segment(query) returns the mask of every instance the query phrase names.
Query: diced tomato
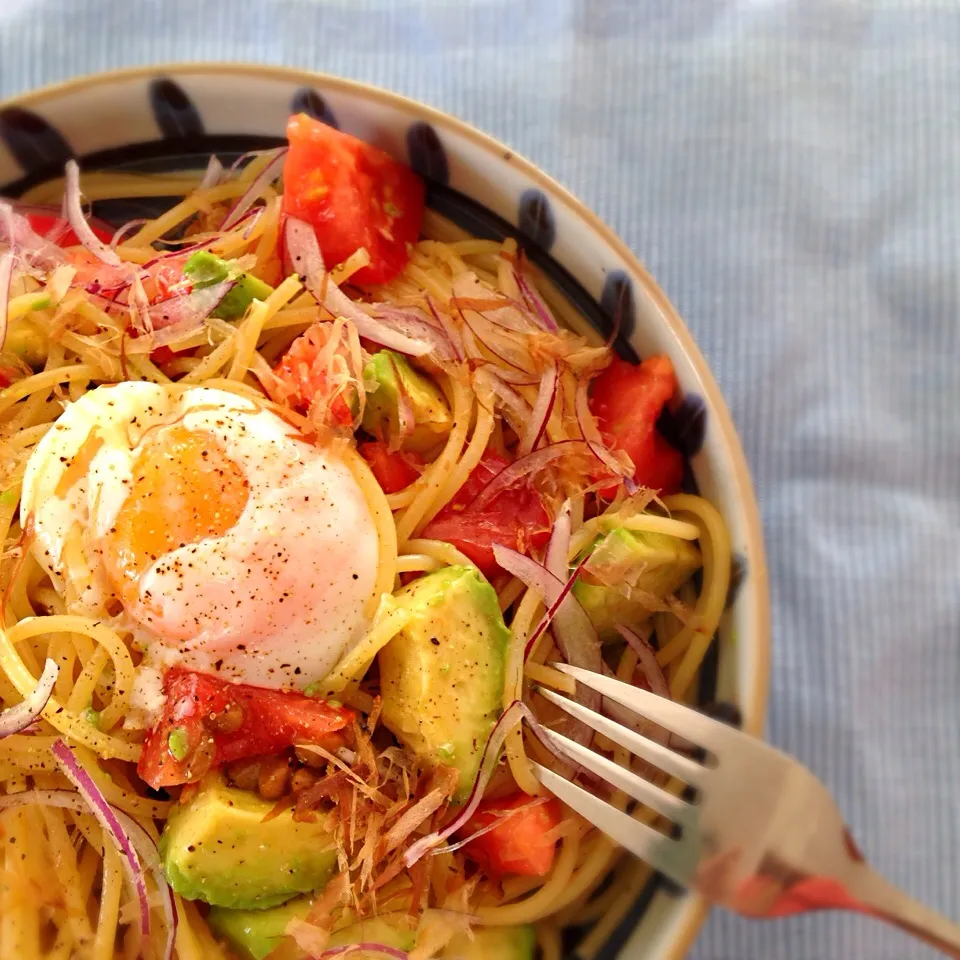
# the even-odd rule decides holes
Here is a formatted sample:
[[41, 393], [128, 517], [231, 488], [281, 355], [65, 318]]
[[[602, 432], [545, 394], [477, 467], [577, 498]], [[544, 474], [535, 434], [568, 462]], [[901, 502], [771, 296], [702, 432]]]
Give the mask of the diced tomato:
[[422, 460], [416, 453], [391, 452], [386, 441], [369, 441], [358, 444], [358, 452], [368, 463], [376, 479], [385, 493], [395, 493], [407, 487], [419, 477], [420, 473], [418, 466], [422, 466]]
[[467, 509], [479, 494], [510, 462], [489, 450], [455, 496], [424, 529], [422, 536], [451, 543], [472, 560], [489, 579], [499, 571], [492, 549], [496, 543], [523, 552], [543, 547], [550, 538], [550, 518], [537, 492], [527, 482], [522, 481], [505, 490], [477, 512]]
[[[80, 241], [71, 227], [58, 214], [35, 211], [25, 212], [24, 216], [35, 233], [42, 237], [50, 236], [59, 247], [69, 247], [78, 245]], [[109, 244], [113, 236], [113, 231], [105, 224], [101, 226], [97, 221], [93, 220], [88, 222], [94, 234], [103, 242]], [[56, 232], [51, 235], [52, 230]]]
[[326, 398], [331, 419], [335, 425], [353, 428], [358, 401], [358, 384], [349, 384], [338, 389], [329, 383], [327, 361], [319, 356], [325, 348], [331, 324], [317, 323], [294, 341], [274, 369], [274, 374], [294, 391], [290, 399], [293, 407], [305, 413], [317, 397]]
[[520, 792], [506, 798], [481, 802], [477, 812], [460, 831], [464, 838], [502, 819], [502, 824], [464, 845], [464, 854], [483, 869], [490, 878], [498, 879], [506, 875], [544, 876], [551, 870], [558, 841], [549, 835], [562, 821], [562, 807], [553, 797], [545, 801]]
[[286, 129], [290, 146], [284, 169], [283, 212], [313, 225], [326, 265], [334, 267], [362, 247], [370, 254], [370, 263], [352, 276], [359, 283], [379, 283], [388, 281], [401, 272], [408, 259], [407, 245], [418, 240], [426, 194], [422, 180], [410, 169], [381, 150], [301, 113], [290, 118]]
[[343, 744], [343, 736], [337, 733], [354, 721], [355, 712], [347, 708], [334, 708], [323, 701], [300, 694], [226, 682], [214, 676], [176, 669], [167, 674], [164, 684], [166, 701], [161, 718], [145, 742], [138, 766], [140, 777], [154, 788], [197, 781], [213, 767], [248, 757], [275, 754], [297, 742], [318, 744], [335, 749]]
[[599, 428], [611, 447], [621, 450], [631, 458], [635, 467], [634, 479], [638, 484], [665, 493], [679, 491], [683, 476], [683, 461], [681, 453], [670, 445], [656, 428], [656, 421], [665, 405], [676, 392], [677, 382], [671, 362], [666, 356], [653, 356], [636, 366], [617, 358], [593, 381], [589, 407], [597, 420]]

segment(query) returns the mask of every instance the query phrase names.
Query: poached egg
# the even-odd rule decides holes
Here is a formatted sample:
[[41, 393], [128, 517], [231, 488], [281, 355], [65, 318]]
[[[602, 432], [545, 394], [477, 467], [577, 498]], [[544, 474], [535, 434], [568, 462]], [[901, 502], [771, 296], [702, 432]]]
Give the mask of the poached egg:
[[33, 519], [35, 553], [73, 611], [100, 618], [117, 617], [131, 629], [150, 660], [218, 674], [225, 679], [276, 688], [301, 689], [324, 677], [368, 630], [380, 550], [373, 514], [343, 452], [316, 447], [298, 437], [287, 422], [249, 399], [216, 389], [127, 382], [95, 388], [70, 405], [33, 451], [25, 471], [21, 510]]

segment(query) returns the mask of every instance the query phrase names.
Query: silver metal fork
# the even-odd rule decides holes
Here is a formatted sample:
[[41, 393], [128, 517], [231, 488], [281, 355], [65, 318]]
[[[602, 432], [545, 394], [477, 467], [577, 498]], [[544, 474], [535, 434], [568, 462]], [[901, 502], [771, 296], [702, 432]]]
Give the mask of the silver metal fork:
[[703, 763], [543, 687], [538, 690], [546, 699], [643, 760], [696, 791], [693, 800], [672, 792], [554, 731], [542, 729], [553, 745], [575, 762], [676, 825], [669, 835], [637, 820], [638, 807], [631, 816], [543, 766], [535, 764], [537, 778], [551, 792], [617, 842], [673, 880], [717, 904], [751, 917], [776, 917], [820, 909], [846, 909], [866, 913], [896, 925], [954, 958], [960, 958], [960, 927], [899, 891], [871, 870], [854, 843], [837, 806], [824, 785], [802, 764], [763, 742], [681, 704], [596, 673], [559, 663], [552, 665], [597, 692], [708, 752]]

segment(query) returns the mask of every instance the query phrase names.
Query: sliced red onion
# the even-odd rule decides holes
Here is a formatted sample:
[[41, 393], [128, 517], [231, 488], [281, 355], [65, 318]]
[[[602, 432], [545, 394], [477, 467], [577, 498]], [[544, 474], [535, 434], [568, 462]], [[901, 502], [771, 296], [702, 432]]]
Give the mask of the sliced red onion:
[[372, 305], [375, 311], [375, 318], [394, 330], [414, 340], [419, 340], [431, 344], [432, 351], [440, 360], [456, 360], [458, 355], [455, 345], [451, 342], [444, 329], [433, 325], [422, 311], [415, 307], [397, 307], [384, 303], [376, 303]]
[[220, 182], [224, 169], [222, 164], [214, 153], [210, 158], [204, 174], [197, 188], [201, 190], [215, 186]]
[[225, 180], [230, 180], [241, 168], [245, 164], [257, 157], [273, 153], [279, 148], [269, 148], [271, 149], [254, 150], [244, 153], [233, 162], [227, 171]]
[[109, 245], [115, 250], [125, 238], [134, 231], [137, 230], [148, 222], [146, 218], [137, 218], [131, 220], [124, 224], [115, 231]]
[[495, 325], [507, 330], [518, 333], [529, 333], [536, 329], [536, 323], [532, 322], [519, 304], [485, 287], [473, 273], [464, 273], [455, 278], [452, 283], [453, 299], [459, 310], [471, 310]]
[[[582, 569], [583, 561], [564, 582], [535, 561], [514, 550], [495, 544], [494, 553], [497, 563], [543, 597], [547, 612], [527, 643], [524, 660], [548, 624], [552, 623], [554, 637], [566, 662], [599, 673], [602, 668], [601, 643], [590, 618], [571, 591]], [[577, 684], [576, 700], [591, 709], [599, 709], [601, 696], [581, 684]], [[570, 729], [571, 737], [581, 743], [589, 743], [593, 733], [584, 723], [572, 722]]]
[[149, 353], [161, 346], [171, 345], [198, 329], [235, 285], [236, 280], [228, 280], [155, 304], [149, 307], [149, 316], [153, 331], [147, 335], [131, 339], [126, 352], [133, 354]]
[[589, 456], [592, 452], [588, 444], [583, 441], [571, 440], [564, 440], [542, 448], [516, 460], [501, 471], [468, 506], [466, 512], [472, 512], [481, 510], [502, 492], [517, 483], [525, 477], [541, 470], [548, 464], [563, 457], [577, 455]]
[[446, 311], [442, 314], [437, 310], [432, 298], [428, 293], [424, 298], [431, 315], [437, 326], [443, 330], [454, 351], [456, 360], [462, 362], [465, 358], [464, 346], [459, 332]]
[[185, 258], [191, 253], [209, 248], [216, 242], [216, 238], [196, 242], [192, 242], [186, 246], [182, 246], [177, 249], [158, 254], [158, 255], [142, 265], [141, 270], [144, 271], [160, 262], [175, 258]]
[[409, 960], [409, 954], [403, 950], [379, 943], [371, 942], [363, 942], [363, 943], [344, 945], [326, 949], [316, 960], [334, 960], [334, 958], [346, 958], [355, 953], [377, 954], [397, 960]]
[[72, 751], [63, 740], [58, 739], [51, 748], [55, 758], [62, 771], [75, 787], [107, 835], [111, 838], [125, 859], [129, 881], [134, 888], [139, 900], [141, 916], [141, 929], [144, 937], [150, 937], [150, 907], [147, 888], [138, 854], [127, 832], [117, 816], [117, 812], [108, 803], [92, 778], [80, 764]]
[[453, 844], [446, 845], [440, 849], [431, 850], [431, 857], [456, 852], [474, 841], [500, 827], [505, 822], [522, 811], [527, 811], [531, 808], [542, 805], [547, 801], [547, 797], [540, 797], [527, 804], [508, 810], [503, 811], [494, 821], [465, 838]]
[[[540, 595], [547, 609], [526, 643], [524, 654], [524, 661], [546, 628], [553, 622], [561, 608], [567, 603], [577, 619], [580, 630], [586, 641], [583, 646], [591, 651], [576, 659], [595, 663], [599, 658], [599, 640], [594, 641], [596, 636], [588, 617], [576, 598], [571, 595], [571, 591], [583, 567], [585, 560], [580, 562], [569, 577], [559, 578], [536, 561], [512, 549], [496, 544], [493, 550], [498, 565], [521, 580], [528, 588]], [[572, 660], [568, 660], [571, 664], [583, 666], [587, 669], [600, 669]]]
[[546, 569], [554, 576], [563, 581], [568, 580], [569, 570], [569, 554], [572, 535], [572, 506], [569, 499], [564, 501], [554, 522], [553, 530], [547, 548], [545, 563]]
[[[35, 689], [24, 698], [22, 702], [0, 713], [0, 739], [23, 731], [37, 719], [50, 699], [59, 673], [59, 667], [56, 662], [48, 658]], [[0, 298], [4, 297], [0, 290]]]
[[558, 331], [559, 327], [550, 310], [531, 284], [526, 279], [521, 269], [514, 269], [514, 276], [525, 302], [537, 319], [538, 323], [545, 329], [552, 332]]
[[6, 339], [8, 324], [8, 309], [13, 269], [15, 259], [13, 253], [6, 251], [0, 257], [0, 350], [2, 350]]
[[66, 215], [81, 244], [99, 260], [113, 266], [120, 266], [122, 261], [115, 251], [101, 241], [94, 233], [84, 215], [82, 208], [78, 164], [72, 159], [65, 165], [65, 179], [64, 202]]
[[[326, 272], [325, 265], [313, 227], [309, 224], [297, 218], [287, 216], [284, 226], [284, 246], [287, 259], [291, 267], [298, 275], [306, 286], [313, 285], [320, 289]], [[319, 303], [321, 298], [314, 294]]]
[[286, 158], [287, 148], [283, 147], [276, 150], [273, 157], [234, 204], [227, 214], [220, 228], [223, 231], [232, 229], [260, 197], [266, 188], [273, 182], [281, 176]]
[[523, 457], [535, 450], [544, 434], [549, 420], [555, 405], [558, 389], [559, 377], [559, 365], [555, 359], [544, 373], [540, 383], [536, 400], [534, 404], [532, 415], [522, 436], [518, 448], [518, 454]]
[[360, 336], [402, 353], [414, 356], [423, 356], [433, 351], [433, 345], [423, 340], [410, 338], [365, 313], [339, 289], [326, 273], [323, 258], [312, 226], [296, 218], [288, 217], [285, 224], [284, 237], [287, 258], [314, 298], [335, 317], [341, 316], [353, 322]]
[[427, 835], [409, 847], [404, 856], [405, 865], [410, 868], [431, 850], [460, 829], [472, 818], [480, 803], [485, 789], [493, 774], [502, 748], [507, 736], [529, 711], [520, 701], [513, 701], [500, 717], [491, 732], [484, 749], [479, 770], [466, 803], [454, 820], [440, 830]]
[[[465, 311], [461, 309], [455, 297], [449, 302], [457, 311], [466, 329], [464, 333], [468, 332], [492, 354], [508, 366], [530, 377], [531, 375], [527, 367], [529, 363], [529, 352], [525, 349], [510, 350], [503, 342], [506, 335], [497, 331], [491, 322], [475, 311]], [[486, 360], [481, 353], [474, 351], [475, 359]], [[473, 318], [468, 317], [468, 313], [476, 314]], [[469, 340], [465, 335], [465, 341]]]
[[637, 655], [640, 668], [654, 694], [670, 699], [669, 686], [662, 668], [658, 662], [656, 652], [649, 642], [627, 626], [617, 623], [616, 628], [627, 643]]
[[[114, 816], [128, 836], [133, 847], [146, 863], [153, 877], [162, 899], [161, 903], [167, 928], [167, 938], [161, 960], [172, 960], [178, 918], [173, 893], [166, 880], [156, 844], [146, 831], [128, 815], [122, 811], [110, 807]], [[0, 797], [0, 811], [21, 806], [34, 805], [73, 810], [80, 813], [90, 813], [90, 806], [82, 796], [67, 790], [32, 790]]]
[[489, 365], [484, 365], [475, 371], [474, 378], [476, 383], [486, 385], [508, 414], [508, 420], [515, 429], [520, 429], [522, 425], [528, 422], [531, 415], [530, 406], [520, 394], [500, 377], [500, 369]]
[[[533, 374], [513, 368], [508, 368], [496, 366], [496, 374], [499, 379], [514, 386], [539, 386], [540, 380]], [[488, 361], [484, 360], [482, 364], [488, 364]]]
[[0, 200], [0, 241], [4, 241], [9, 245], [11, 254], [24, 254], [30, 262], [51, 266], [64, 262], [65, 256], [62, 249], [36, 233], [25, 216], [16, 211], [10, 203]]
[[243, 218], [237, 226], [241, 225], [248, 219], [249, 223], [243, 231], [242, 236], [244, 240], [249, 239], [252, 235], [254, 229], [265, 212], [265, 207], [261, 206], [256, 208]]
[[624, 453], [616, 454], [604, 443], [593, 414], [589, 409], [588, 392], [588, 384], [585, 379], [578, 385], [575, 402], [575, 408], [578, 424], [585, 440], [593, 454], [618, 477], [625, 481], [632, 478], [636, 467]]

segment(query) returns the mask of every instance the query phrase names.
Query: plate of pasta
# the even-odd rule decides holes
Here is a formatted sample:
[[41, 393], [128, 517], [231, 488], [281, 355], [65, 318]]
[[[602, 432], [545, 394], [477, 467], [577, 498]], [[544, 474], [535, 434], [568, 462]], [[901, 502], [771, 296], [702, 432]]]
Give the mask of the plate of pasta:
[[[705, 911], [540, 788], [532, 763], [582, 776], [541, 732], [548, 727], [587, 743], [591, 733], [558, 713], [538, 691], [547, 687], [615, 713], [552, 665], [561, 661], [610, 674], [761, 731], [768, 671], [766, 574], [756, 506], [735, 430], [702, 356], [654, 281], [604, 225], [527, 161], [456, 120], [387, 92], [321, 75], [234, 65], [195, 65], [89, 77], [0, 105], [0, 862], [0, 957], [21, 958], [527, 960], [682, 957]], [[594, 781], [590, 786], [661, 830], [652, 812]], [[595, 736], [592, 746], [627, 764], [618, 747]]]

